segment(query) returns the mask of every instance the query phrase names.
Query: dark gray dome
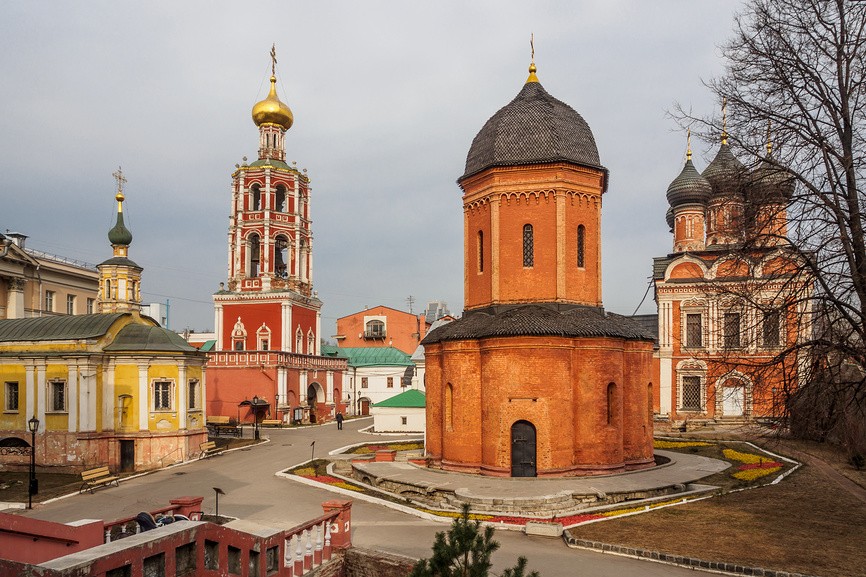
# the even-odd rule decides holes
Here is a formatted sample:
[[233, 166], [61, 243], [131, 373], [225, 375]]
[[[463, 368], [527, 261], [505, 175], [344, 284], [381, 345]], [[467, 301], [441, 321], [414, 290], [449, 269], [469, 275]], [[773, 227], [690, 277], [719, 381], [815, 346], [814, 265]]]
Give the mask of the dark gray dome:
[[712, 188], [709, 182], [697, 171], [692, 162], [691, 158], [689, 158], [679, 176], [672, 181], [667, 190], [666, 196], [671, 207], [675, 208], [682, 205], [689, 204], [706, 204], [712, 193]]
[[726, 143], [722, 143], [716, 156], [703, 172], [702, 176], [709, 182], [712, 188], [713, 197], [734, 196], [743, 197], [743, 187], [747, 173], [746, 167], [735, 157]]
[[794, 184], [793, 179], [784, 168], [774, 165], [765, 158], [753, 172], [749, 181], [748, 200], [754, 204], [786, 203], [793, 196]]
[[118, 245], [127, 246], [131, 244], [132, 240], [132, 234], [125, 226], [122, 213], [118, 211], [116, 225], [108, 231], [108, 236], [109, 240], [112, 245]]
[[493, 166], [508, 166], [560, 162], [567, 162], [604, 170], [600, 163], [597, 147], [592, 133], [587, 123], [574, 109], [547, 93], [539, 82], [528, 81], [514, 99], [490, 118], [475, 137], [468, 153], [464, 173], [459, 181]]
[[673, 208], [669, 207], [666, 213], [666, 221], [671, 232], [673, 232], [674, 228], [675, 220]]

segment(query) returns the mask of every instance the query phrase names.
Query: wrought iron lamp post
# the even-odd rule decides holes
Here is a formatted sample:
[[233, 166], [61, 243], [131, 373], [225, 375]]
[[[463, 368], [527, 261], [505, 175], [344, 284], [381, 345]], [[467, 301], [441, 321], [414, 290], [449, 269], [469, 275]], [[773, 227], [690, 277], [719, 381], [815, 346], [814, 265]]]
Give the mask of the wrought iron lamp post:
[[31, 456], [29, 472], [28, 499], [28, 509], [32, 509], [32, 499], [34, 494], [38, 494], [38, 482], [35, 471], [35, 454], [36, 450], [35, 445], [35, 441], [36, 433], [39, 427], [40, 422], [35, 416], [28, 420], [28, 428], [31, 433]]
[[258, 413], [258, 406], [259, 400], [258, 396], [254, 396], [252, 402], [253, 411], [254, 419], [254, 438], [256, 441], [260, 440], [259, 424]]

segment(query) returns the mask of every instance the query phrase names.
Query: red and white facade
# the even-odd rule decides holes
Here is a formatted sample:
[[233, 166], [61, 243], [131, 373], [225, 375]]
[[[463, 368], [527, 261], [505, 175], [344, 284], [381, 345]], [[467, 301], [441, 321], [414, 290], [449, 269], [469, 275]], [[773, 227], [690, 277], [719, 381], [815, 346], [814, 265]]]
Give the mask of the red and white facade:
[[272, 75], [270, 96], [253, 107], [253, 118], [260, 131], [258, 160], [237, 167], [232, 176], [231, 214], [228, 235], [228, 280], [214, 296], [216, 343], [208, 358], [208, 414], [253, 419], [237, 410], [239, 404], [256, 396], [269, 402], [270, 419], [326, 421], [343, 407], [336, 404], [341, 397], [345, 360], [320, 356], [321, 302], [312, 289], [313, 266], [309, 179], [304, 172], [285, 163], [285, 134], [292, 122], [291, 111], [276, 98], [275, 79]]

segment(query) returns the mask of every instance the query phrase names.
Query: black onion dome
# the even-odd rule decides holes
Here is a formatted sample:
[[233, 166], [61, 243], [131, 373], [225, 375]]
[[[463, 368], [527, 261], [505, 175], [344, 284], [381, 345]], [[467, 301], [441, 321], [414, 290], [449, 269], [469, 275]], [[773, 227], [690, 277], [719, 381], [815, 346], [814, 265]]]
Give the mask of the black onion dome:
[[642, 326], [626, 317], [609, 313], [600, 308], [581, 306], [562, 311], [539, 305], [518, 305], [496, 313], [477, 311], [467, 314], [462, 318], [443, 325], [429, 333], [422, 341], [423, 345], [446, 341], [515, 336], [605, 337], [623, 338], [630, 340], [653, 340], [653, 336], [645, 331]]
[[752, 173], [748, 195], [751, 202], [760, 204], [769, 203], [785, 203], [793, 196], [794, 181], [785, 169], [764, 159]]
[[671, 232], [673, 232], [674, 228], [675, 221], [673, 208], [669, 207], [665, 214], [666, 221]]
[[125, 226], [122, 212], [118, 212], [117, 217], [117, 221], [115, 225], [108, 233], [108, 239], [112, 245], [118, 245], [127, 246], [131, 244], [132, 240], [132, 234]]
[[682, 205], [689, 204], [706, 204], [712, 193], [712, 188], [710, 184], [697, 170], [689, 157], [679, 176], [672, 181], [667, 190], [666, 196], [671, 207], [675, 208]]
[[488, 120], [474, 139], [468, 153], [464, 173], [459, 181], [493, 166], [507, 166], [562, 162], [568, 162], [584, 166], [605, 170], [600, 163], [597, 147], [591, 130], [581, 115], [568, 105], [550, 95], [538, 81], [528, 81], [512, 101], [497, 112]]
[[702, 176], [710, 183], [714, 197], [733, 196], [743, 196], [743, 184], [747, 171], [744, 165], [735, 157], [726, 143], [722, 143], [716, 156], [703, 172]]

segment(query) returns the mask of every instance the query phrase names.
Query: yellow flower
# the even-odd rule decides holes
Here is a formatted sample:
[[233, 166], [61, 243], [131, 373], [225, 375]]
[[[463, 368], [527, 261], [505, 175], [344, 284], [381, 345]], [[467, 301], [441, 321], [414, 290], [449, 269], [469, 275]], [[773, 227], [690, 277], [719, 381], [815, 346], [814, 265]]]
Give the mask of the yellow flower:
[[734, 460], [749, 464], [753, 464], [772, 460], [768, 458], [749, 453], [745, 453], [730, 449], [724, 449], [723, 452], [724, 456], [728, 459]]
[[654, 440], [654, 448], [661, 449], [672, 449], [690, 447], [710, 446], [712, 443], [692, 441], [676, 441]]
[[773, 468], [757, 468], [738, 471], [732, 474], [734, 478], [745, 481], [753, 481], [762, 477], [778, 472], [782, 467], [775, 467]]

